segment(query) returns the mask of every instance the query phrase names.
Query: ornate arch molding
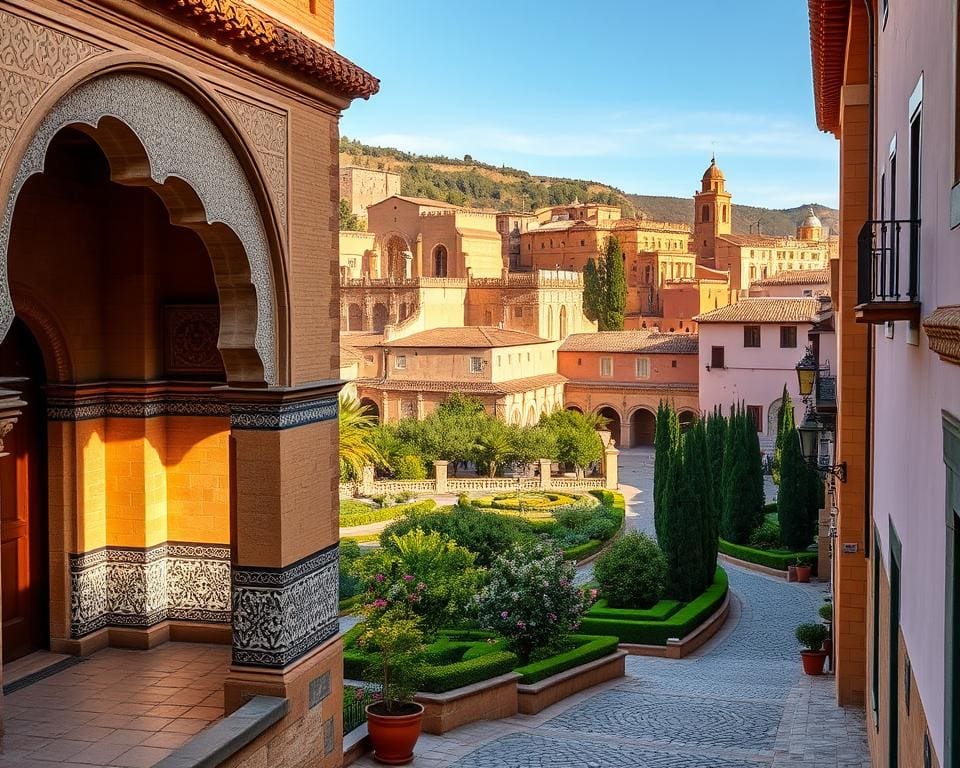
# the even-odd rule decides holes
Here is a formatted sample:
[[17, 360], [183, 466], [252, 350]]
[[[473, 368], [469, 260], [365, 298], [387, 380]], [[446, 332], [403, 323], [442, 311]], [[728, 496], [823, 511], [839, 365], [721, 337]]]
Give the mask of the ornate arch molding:
[[73, 381], [73, 368], [65, 335], [54, 315], [31, 291], [19, 285], [14, 285], [13, 289], [16, 296], [15, 308], [16, 314], [27, 326], [37, 341], [43, 357], [48, 383], [61, 383]]
[[[233, 149], [213, 120], [185, 93], [161, 79], [137, 72], [117, 72], [90, 79], [58, 100], [43, 119], [27, 147], [12, 182], [0, 224], [0, 274], [6, 279], [11, 226], [19, 192], [32, 175], [42, 173], [47, 150], [54, 136], [66, 126], [78, 127], [96, 140], [109, 160], [112, 180], [122, 184], [151, 187], [166, 204], [172, 223], [194, 229], [205, 243], [212, 262], [220, 298], [221, 321], [219, 346], [230, 381], [275, 385], [279, 383], [278, 345], [278, 312], [269, 243], [256, 196]], [[0, 281], [0, 337], [6, 334], [15, 315], [7, 279]]]

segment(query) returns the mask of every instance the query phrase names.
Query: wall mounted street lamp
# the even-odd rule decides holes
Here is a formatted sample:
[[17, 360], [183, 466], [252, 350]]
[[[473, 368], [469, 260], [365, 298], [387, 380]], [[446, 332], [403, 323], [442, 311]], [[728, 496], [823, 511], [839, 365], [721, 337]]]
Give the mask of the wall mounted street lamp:
[[845, 483], [847, 479], [847, 466], [845, 461], [835, 465], [821, 463], [819, 456], [819, 447], [820, 437], [824, 430], [824, 425], [817, 419], [812, 399], [819, 367], [813, 353], [812, 347], [808, 346], [803, 357], [796, 366], [799, 390], [806, 408], [804, 420], [798, 428], [801, 451], [804, 460], [820, 472], [834, 476], [841, 482]]

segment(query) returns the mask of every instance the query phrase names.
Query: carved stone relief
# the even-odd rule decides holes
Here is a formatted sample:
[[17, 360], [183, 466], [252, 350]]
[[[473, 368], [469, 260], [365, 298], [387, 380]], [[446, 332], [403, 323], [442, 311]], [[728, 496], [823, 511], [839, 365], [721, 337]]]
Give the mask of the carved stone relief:
[[275, 112], [228, 94], [220, 93], [226, 105], [236, 118], [253, 143], [268, 179], [268, 183], [276, 201], [281, 221], [285, 229], [287, 220], [287, 161], [288, 153], [287, 130], [287, 118], [285, 114]]

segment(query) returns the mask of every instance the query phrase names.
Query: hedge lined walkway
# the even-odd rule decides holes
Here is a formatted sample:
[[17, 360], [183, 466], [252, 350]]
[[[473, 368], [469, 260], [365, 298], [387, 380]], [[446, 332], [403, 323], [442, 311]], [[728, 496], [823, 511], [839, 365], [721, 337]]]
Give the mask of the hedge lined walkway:
[[[790, 584], [728, 565], [732, 592], [736, 595], [727, 627], [698, 653], [682, 660], [629, 657], [626, 678], [599, 686], [557, 704], [534, 717], [523, 716], [469, 725], [440, 737], [422, 735], [414, 764], [419, 768], [620, 768], [637, 767], [704, 768], [869, 768], [863, 711], [839, 709], [834, 703], [832, 677], [810, 678], [802, 676], [793, 629], [799, 622], [813, 620], [825, 586]], [[628, 496], [627, 530], [652, 529], [652, 487], [644, 482], [647, 462], [652, 480], [652, 452], [639, 450], [622, 453], [622, 480], [635, 488]], [[356, 765], [375, 766], [368, 755]]]

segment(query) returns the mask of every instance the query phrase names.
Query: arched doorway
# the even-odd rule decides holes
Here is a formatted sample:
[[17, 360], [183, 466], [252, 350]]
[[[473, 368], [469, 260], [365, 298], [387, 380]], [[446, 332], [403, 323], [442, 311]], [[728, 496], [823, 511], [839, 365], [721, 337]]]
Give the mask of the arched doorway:
[[389, 321], [389, 314], [386, 305], [378, 302], [374, 306], [372, 314], [372, 329], [374, 333], [383, 333], [385, 328]]
[[608, 421], [606, 429], [610, 431], [612, 439], [615, 441], [616, 446], [620, 447], [622, 444], [621, 439], [622, 435], [621, 424], [621, 419], [619, 413], [613, 408], [609, 406], [604, 406], [597, 410], [597, 414], [606, 418]]
[[576, 405], [565, 405], [565, 410], [578, 413], [583, 414], [583, 409]]
[[366, 408], [366, 415], [373, 417], [378, 421], [380, 420], [380, 415], [379, 408], [376, 402], [369, 398], [361, 398], [360, 403], [361, 407]]
[[699, 416], [697, 412], [690, 410], [681, 410], [678, 415], [681, 433], [685, 433], [698, 420]]
[[0, 458], [0, 561], [2, 565], [2, 641], [3, 663], [7, 663], [37, 650], [49, 647], [49, 594], [45, 399], [42, 391], [46, 376], [42, 355], [36, 341], [24, 323], [17, 318], [0, 347], [0, 376], [22, 378], [22, 398], [26, 404], [13, 430], [3, 439], [4, 449], [9, 455]]
[[433, 273], [434, 277], [442, 278], [446, 278], [448, 273], [448, 255], [447, 248], [441, 244], [436, 247], [434, 251], [434, 256]]
[[351, 303], [348, 307], [348, 331], [362, 331], [362, 310], [359, 304], [355, 303]]
[[638, 408], [633, 414], [631, 418], [633, 441], [633, 446], [652, 446], [655, 440], [656, 424], [656, 417], [653, 412], [645, 408]]

